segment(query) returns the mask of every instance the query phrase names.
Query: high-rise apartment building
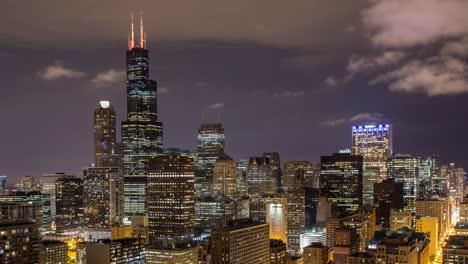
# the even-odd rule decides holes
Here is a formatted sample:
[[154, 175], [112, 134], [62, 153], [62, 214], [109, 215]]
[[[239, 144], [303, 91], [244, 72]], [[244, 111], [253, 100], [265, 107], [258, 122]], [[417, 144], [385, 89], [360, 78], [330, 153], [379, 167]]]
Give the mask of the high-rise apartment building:
[[227, 156], [223, 156], [223, 157], [219, 159], [214, 163], [213, 174], [213, 194], [227, 197], [231, 199], [235, 198], [237, 193], [236, 162]]
[[57, 232], [66, 232], [78, 229], [83, 225], [84, 208], [83, 197], [83, 179], [76, 177], [62, 177], [55, 181], [56, 207], [56, 228]]
[[177, 156], [161, 156], [152, 159], [149, 164], [148, 193], [147, 201], [148, 205], [150, 243], [157, 241], [185, 240], [193, 237], [193, 230], [195, 223], [195, 199], [194, 176], [194, 162], [192, 158]]
[[232, 221], [225, 227], [220, 229], [212, 230], [211, 235], [211, 264], [237, 263], [250, 264], [270, 263], [270, 249], [269, 228], [268, 224], [255, 223], [248, 219], [241, 219]]
[[148, 173], [147, 164], [149, 159], [163, 154], [163, 124], [158, 121], [157, 98], [157, 83], [149, 78], [149, 54], [146, 43], [146, 36], [143, 30], [143, 20], [141, 16], [140, 21], [140, 34], [139, 43], [135, 43], [133, 16], [132, 15], [131, 31], [126, 55], [127, 85], [127, 120], [122, 122], [123, 165], [124, 183], [124, 207], [125, 215], [129, 216], [133, 214], [146, 212], [146, 189]]
[[388, 168], [388, 177], [392, 179], [396, 182], [403, 182], [403, 187], [404, 209], [413, 213], [415, 212], [415, 204], [417, 197], [418, 189], [417, 191], [418, 183], [420, 162], [420, 158], [412, 155], [406, 154], [396, 154], [391, 157], [389, 161]]
[[224, 129], [221, 123], [209, 123], [203, 122], [198, 130], [197, 139], [197, 152], [196, 167], [195, 184], [197, 196], [204, 196], [212, 194], [213, 174], [214, 165], [217, 160], [225, 155], [225, 142]]
[[89, 167], [84, 170], [84, 206], [85, 210], [84, 215], [84, 224], [86, 229], [105, 229], [110, 230], [113, 225], [120, 225], [123, 221], [124, 212], [123, 211], [124, 206], [123, 201], [123, 179], [121, 169], [117, 167]]
[[97, 106], [94, 113], [94, 144], [95, 166], [98, 167], [122, 167], [122, 159], [121, 146], [117, 143], [116, 134], [116, 113], [109, 101], [100, 101]]
[[363, 156], [364, 160], [363, 166], [364, 170], [369, 167], [378, 167], [380, 171], [380, 181], [386, 179], [387, 175], [387, 162], [392, 154], [392, 128], [390, 124], [382, 124], [372, 125], [368, 125], [352, 126], [352, 143], [353, 141], [352, 152], [353, 155], [359, 155]]
[[321, 187], [321, 195], [328, 198], [327, 199], [332, 205], [332, 215], [339, 215], [355, 213], [362, 204], [363, 166], [363, 157], [344, 153], [336, 153], [331, 156], [321, 156], [321, 163], [320, 179]]

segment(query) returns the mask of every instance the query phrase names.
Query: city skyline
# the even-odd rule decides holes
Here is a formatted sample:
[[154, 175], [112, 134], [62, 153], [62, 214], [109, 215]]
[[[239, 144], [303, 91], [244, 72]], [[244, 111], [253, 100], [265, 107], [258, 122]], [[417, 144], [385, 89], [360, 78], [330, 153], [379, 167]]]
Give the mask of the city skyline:
[[[152, 69], [149, 75], [157, 77], [160, 89], [159, 98], [160, 119], [165, 122], [165, 148], [196, 149], [196, 133], [203, 116], [216, 121], [217, 112], [221, 111], [221, 121], [226, 132], [226, 150], [235, 160], [259, 155], [264, 152], [279, 152], [282, 161], [295, 160], [310, 160], [317, 164], [321, 155], [334, 152], [341, 148], [351, 148], [350, 127], [359, 124], [388, 122], [392, 124], [394, 136], [394, 153], [407, 153], [419, 155], [439, 154], [444, 164], [451, 161], [468, 168], [464, 155], [465, 138], [462, 134], [466, 125], [454, 118], [468, 111], [462, 107], [467, 95], [461, 93], [457, 95], [447, 87], [443, 87], [448, 95], [429, 96], [423, 93], [405, 93], [388, 91], [389, 85], [367, 83], [378, 73], [358, 74], [349, 81], [343, 81], [353, 54], [366, 59], [366, 72], [378, 67], [371, 61], [383, 51], [372, 43], [376, 39], [367, 39], [364, 18], [360, 11], [377, 12], [379, 5], [368, 7], [361, 1], [357, 6], [345, 5], [349, 10], [334, 10], [343, 16], [343, 21], [322, 19], [330, 26], [330, 32], [317, 31], [317, 26], [309, 22], [302, 25], [310, 29], [311, 37], [297, 38], [297, 23], [307, 21], [304, 14], [290, 24], [293, 38], [284, 42], [284, 28], [277, 29], [277, 37], [249, 31], [223, 34], [206, 23], [194, 24], [195, 33], [206, 27], [207, 34], [187, 35], [183, 27], [176, 27], [173, 32], [154, 16], [148, 15], [161, 10], [147, 2], [141, 6], [146, 15], [145, 28], [148, 32], [148, 47], [151, 51]], [[83, 169], [93, 162], [92, 112], [100, 100], [109, 100], [117, 112], [117, 124], [125, 119], [125, 79], [112, 82], [126, 65], [121, 55], [126, 43], [130, 10], [140, 11], [130, 6], [110, 12], [100, 12], [98, 15], [117, 23], [107, 31], [102, 31], [109, 22], [99, 21], [93, 24], [95, 31], [86, 31], [90, 26], [75, 17], [81, 13], [64, 7], [63, 14], [75, 14], [68, 18], [59, 16], [55, 18], [65, 26], [78, 22], [73, 38], [56, 24], [53, 28], [39, 20], [37, 27], [40, 33], [51, 31], [58, 34], [37, 34], [22, 27], [16, 17], [31, 15], [34, 6], [26, 7], [17, 6], [5, 17], [10, 23], [8, 28], [0, 27], [3, 36], [11, 39], [0, 44], [4, 61], [0, 67], [0, 73], [4, 80], [4, 87], [10, 87], [0, 101], [0, 112], [5, 113], [4, 126], [15, 128], [4, 130], [0, 158], [0, 174], [8, 175], [9, 185], [25, 175], [38, 177], [43, 174], [59, 172], [80, 175]], [[433, 37], [434, 44], [421, 44], [425, 51], [449, 44], [437, 34]], [[272, 23], [268, 13], [259, 17], [268, 32]], [[334, 35], [348, 41], [349, 48], [332, 41]], [[388, 50], [401, 51], [398, 43], [391, 43]], [[465, 33], [457, 31], [449, 35], [457, 40]], [[320, 2], [316, 6], [331, 11], [330, 6]], [[229, 20], [220, 20], [222, 15], [215, 15], [216, 19], [228, 25]], [[203, 12], [197, 9], [196, 16], [203, 16]], [[456, 125], [458, 129], [440, 129]], [[103, 80], [104, 86], [98, 85], [97, 80]], [[365, 43], [366, 50], [357, 47]], [[292, 11], [285, 12], [284, 17], [296, 11]], [[409, 61], [401, 61], [403, 68]], [[89, 13], [88, 18], [99, 17]], [[99, 49], [92, 46], [100, 42]], [[382, 74], [386, 70], [374, 69]], [[101, 37], [94, 32], [104, 32]], [[297, 5], [311, 6], [304, 2]], [[272, 4], [274, 10], [281, 8]], [[104, 7], [97, 6], [96, 12]], [[34, 136], [27, 136], [33, 130]]]

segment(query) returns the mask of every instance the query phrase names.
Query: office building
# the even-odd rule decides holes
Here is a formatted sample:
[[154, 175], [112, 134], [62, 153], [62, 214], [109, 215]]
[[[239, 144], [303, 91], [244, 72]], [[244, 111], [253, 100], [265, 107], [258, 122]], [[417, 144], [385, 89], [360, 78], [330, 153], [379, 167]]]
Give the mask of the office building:
[[237, 194], [236, 162], [227, 156], [225, 154], [224, 156], [215, 161], [213, 168], [213, 194], [227, 197], [234, 200]]
[[462, 222], [468, 222], [468, 196], [466, 198], [465, 196], [463, 200], [459, 205], [459, 221]]
[[232, 263], [254, 264], [263, 263], [270, 263], [270, 248], [269, 229], [268, 224], [263, 224], [254, 222], [249, 219], [238, 219], [240, 220], [231, 221], [226, 227], [211, 231], [211, 260], [213, 264]]
[[51, 200], [49, 194], [43, 194], [39, 192], [35, 191], [33, 192], [16, 192], [5, 195], [0, 196], [0, 202], [26, 202], [37, 203], [42, 205], [41, 215], [37, 215], [36, 219], [39, 223], [39, 233], [43, 234], [51, 232], [52, 228], [51, 211]]
[[439, 244], [438, 233], [438, 219], [435, 217], [424, 217], [416, 219], [416, 226], [415, 231], [425, 233], [429, 235], [429, 238], [431, 242], [429, 245], [429, 256], [431, 257], [435, 255], [437, 248]]
[[303, 252], [304, 250], [303, 257], [303, 263], [306, 264], [326, 264], [328, 261], [329, 250], [327, 246], [325, 246], [321, 243], [313, 243], [303, 248]]
[[359, 155], [363, 156], [363, 169], [365, 170], [370, 167], [375, 168], [379, 168], [380, 177], [379, 181], [385, 180], [387, 177], [387, 163], [392, 154], [392, 128], [390, 124], [383, 124], [352, 126], [352, 155]]
[[195, 207], [195, 225], [196, 227], [204, 229], [219, 228], [225, 225], [229, 221], [235, 219], [236, 209], [236, 205], [233, 201], [226, 197], [220, 196], [207, 196], [198, 198]]
[[147, 201], [148, 205], [149, 227], [150, 243], [157, 240], [181, 240], [193, 238], [193, 230], [195, 223], [195, 198], [194, 175], [194, 162], [192, 158], [177, 156], [161, 156], [151, 160], [149, 164], [148, 191]]
[[141, 16], [140, 21], [140, 34], [139, 43], [135, 43], [133, 24], [133, 15], [132, 18], [131, 29], [126, 56], [127, 86], [127, 120], [122, 122], [123, 165], [124, 185], [124, 208], [125, 216], [129, 217], [135, 213], [146, 213], [146, 187], [148, 174], [147, 165], [149, 159], [163, 154], [163, 124], [158, 121], [157, 96], [157, 83], [149, 78], [149, 51], [147, 50], [146, 35], [143, 31], [143, 20]]
[[123, 217], [123, 211], [124, 207], [123, 200], [123, 180], [121, 170], [116, 167], [89, 167], [84, 170], [84, 205], [85, 209], [84, 216], [84, 224], [86, 229], [105, 229], [110, 231], [112, 225], [122, 225]]
[[266, 221], [269, 225], [269, 235], [270, 239], [276, 240], [280, 240], [287, 245], [288, 241], [288, 236], [289, 232], [288, 227], [288, 219], [287, 215], [288, 209], [284, 204], [280, 203], [265, 203], [266, 209]]
[[401, 210], [393, 210], [393, 208], [390, 212], [390, 228], [392, 231], [396, 231], [402, 228], [407, 228], [412, 229], [413, 225], [412, 218], [413, 220], [412, 213], [407, 211]]
[[278, 152], [267, 152], [262, 154], [262, 156], [268, 158], [272, 168], [272, 177], [276, 179], [276, 191], [277, 193], [281, 193], [285, 190], [283, 190], [284, 183], [283, 174], [281, 169], [281, 165], [280, 156]]
[[453, 207], [458, 207], [458, 204], [463, 201], [464, 193], [464, 189], [465, 183], [464, 181], [465, 177], [465, 173], [464, 169], [456, 166], [455, 163], [451, 163], [448, 165], [444, 165], [440, 167], [441, 173], [441, 177], [447, 178], [448, 182], [448, 195], [453, 198], [454, 202], [452, 204]]
[[316, 176], [313, 164], [307, 161], [289, 161], [284, 163], [283, 167], [284, 169], [283, 177], [284, 183], [284, 192], [288, 193], [289, 190], [293, 190], [300, 189], [308, 187], [309, 188], [314, 188], [314, 183]]
[[161, 245], [152, 245], [146, 246], [145, 251], [145, 263], [148, 264], [194, 264], [198, 263], [198, 255], [199, 247], [189, 244], [185, 244], [181, 243], [176, 245], [169, 245], [165, 247]]
[[122, 168], [122, 152], [121, 146], [117, 143], [116, 134], [116, 113], [109, 101], [100, 101], [97, 106], [94, 113], [94, 147], [95, 167], [115, 167]]
[[357, 252], [359, 253], [354, 253], [348, 256], [347, 260], [347, 264], [376, 264], [376, 257], [368, 253], [364, 252]]
[[374, 205], [377, 206], [376, 213], [377, 220], [377, 224], [382, 224], [382, 228], [390, 228], [390, 213], [392, 209], [398, 211], [402, 210], [404, 205], [403, 192], [403, 182], [395, 182], [394, 179], [388, 179], [378, 183], [374, 183]]
[[243, 195], [247, 194], [248, 192], [248, 188], [247, 169], [249, 161], [248, 159], [240, 159], [236, 164], [236, 189], [238, 194]]
[[276, 176], [274, 172], [275, 171], [275, 167], [268, 157], [250, 157], [249, 162], [247, 169], [248, 193], [251, 194], [275, 194], [278, 186]]
[[204, 196], [212, 194], [213, 175], [214, 162], [225, 155], [225, 142], [224, 129], [221, 123], [209, 123], [203, 122], [198, 130], [197, 141], [196, 177], [195, 180], [196, 192], [197, 196]]
[[320, 179], [321, 187], [321, 195], [328, 198], [327, 199], [332, 205], [332, 215], [339, 215], [355, 213], [362, 204], [363, 159], [363, 157], [342, 153], [336, 153], [331, 156], [321, 156], [321, 163]]
[[40, 223], [37, 218], [40, 214], [41, 208], [40, 203], [34, 202], [0, 202], [0, 208], [1, 212], [0, 219], [0, 233], [2, 237], [0, 240], [0, 263], [39, 263], [39, 256], [40, 236], [38, 228]]
[[363, 171], [363, 204], [370, 205], [374, 205], [374, 188], [376, 183], [378, 183], [382, 181], [380, 177], [380, 168], [378, 167], [366, 167]]
[[445, 245], [442, 249], [442, 263], [452, 264], [459, 263], [468, 263], [468, 236], [450, 236], [447, 241]]
[[434, 192], [437, 193], [439, 192], [435, 190], [432, 185], [432, 180], [436, 178], [438, 166], [438, 158], [435, 156], [429, 156], [427, 157], [421, 157], [420, 162], [418, 184], [417, 188], [418, 190], [417, 198], [422, 199], [427, 198], [429, 194]]
[[25, 192], [31, 192], [38, 191], [37, 189], [37, 185], [34, 177], [29, 175], [28, 175], [21, 177], [18, 187], [18, 191]]
[[269, 204], [281, 204], [281, 208], [286, 208], [285, 212], [287, 213], [288, 203], [287, 198], [277, 196], [273, 195], [264, 195], [260, 196], [251, 196], [249, 200], [249, 217], [254, 221], [262, 223], [266, 223], [266, 209]]
[[416, 217], [422, 218], [423, 217], [434, 217], [438, 220], [437, 224], [438, 228], [438, 241], [442, 241], [445, 234], [448, 230], [451, 224], [450, 217], [450, 213], [449, 206], [450, 208], [449, 199], [441, 197], [438, 199], [418, 199], [416, 202]]
[[5, 194], [7, 190], [7, 186], [6, 184], [7, 180], [7, 176], [5, 175], [0, 175], [0, 195]]
[[124, 239], [118, 239], [114, 240], [106, 239], [98, 240], [91, 242], [86, 242], [76, 244], [77, 249], [78, 263], [88, 264], [95, 263], [120, 263], [145, 264], [145, 244], [141, 238], [126, 238]]
[[43, 264], [67, 264], [68, 262], [68, 250], [67, 243], [59, 241], [51, 240], [43, 240], [40, 244], [40, 263]]
[[287, 246], [282, 240], [270, 239], [270, 264], [283, 264], [287, 263], [289, 256], [287, 252]]
[[406, 154], [396, 154], [390, 158], [388, 166], [388, 177], [392, 179], [396, 182], [403, 182], [403, 187], [404, 209], [413, 213], [415, 212], [415, 208], [416, 196], [418, 192], [417, 188], [418, 184], [417, 181], [419, 177], [420, 158], [412, 155]]
[[83, 179], [76, 177], [63, 177], [56, 180], [55, 184], [56, 190], [56, 230], [60, 233], [65, 233], [82, 227], [84, 214], [83, 191]]
[[56, 188], [55, 184], [58, 179], [66, 177], [74, 177], [74, 175], [68, 175], [64, 173], [60, 172], [62, 173], [48, 174], [43, 174], [41, 178], [41, 193], [48, 194], [50, 195], [51, 201], [51, 217], [53, 222], [55, 222], [56, 210]]

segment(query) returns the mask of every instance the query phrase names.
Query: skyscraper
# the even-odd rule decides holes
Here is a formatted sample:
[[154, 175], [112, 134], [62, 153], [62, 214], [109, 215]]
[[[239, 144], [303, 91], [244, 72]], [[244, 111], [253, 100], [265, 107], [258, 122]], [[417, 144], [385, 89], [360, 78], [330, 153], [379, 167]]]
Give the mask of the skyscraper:
[[403, 184], [404, 209], [413, 213], [415, 212], [415, 207], [417, 191], [418, 184], [417, 183], [419, 173], [420, 159], [412, 155], [406, 154], [396, 154], [391, 157], [388, 164], [388, 177], [394, 179], [395, 182], [402, 182]]
[[55, 184], [58, 179], [65, 177], [75, 177], [72, 175], [67, 175], [64, 173], [56, 173], [54, 174], [43, 174], [41, 178], [41, 192], [45, 194], [50, 194], [51, 202], [51, 215], [52, 221], [55, 221], [56, 213], [56, 186]]
[[91, 167], [84, 170], [84, 203], [85, 211], [84, 216], [85, 228], [92, 229], [110, 229], [112, 225], [118, 225], [122, 223], [123, 217], [123, 185], [121, 172], [119, 168], [105, 167]]
[[380, 180], [383, 180], [387, 178], [387, 162], [392, 154], [392, 128], [390, 124], [380, 124], [376, 125], [352, 126], [352, 155], [361, 155], [364, 159], [363, 169], [365, 170], [369, 167], [376, 167], [380, 168]]
[[6, 191], [6, 186], [7, 176], [5, 175], [0, 175], [0, 194], [4, 194]]
[[321, 163], [320, 179], [321, 185], [321, 195], [327, 197], [327, 199], [332, 205], [332, 215], [341, 215], [355, 212], [362, 204], [363, 200], [362, 196], [363, 172], [363, 157], [359, 156], [342, 153], [336, 153], [331, 156], [321, 156]]
[[229, 197], [230, 199], [234, 199], [236, 195], [236, 189], [237, 185], [236, 176], [236, 162], [229, 157], [225, 156], [224, 158], [220, 158], [214, 163], [213, 174], [213, 195], [219, 195]]
[[269, 157], [253, 157], [249, 159], [249, 163], [247, 169], [248, 193], [251, 194], [265, 194], [263, 193], [271, 194], [275, 194], [277, 190], [277, 179], [274, 173], [274, 166], [271, 162]]
[[194, 164], [193, 159], [187, 157], [177, 156], [160, 156], [151, 160], [149, 164], [148, 193], [148, 204], [149, 226], [150, 243], [161, 241], [173, 241], [189, 239], [193, 237], [193, 230], [195, 222], [195, 200], [194, 177]]
[[116, 136], [116, 115], [114, 110], [109, 101], [100, 101], [95, 110], [94, 115], [94, 144], [95, 166], [98, 167], [121, 167], [121, 156], [120, 149], [117, 143]]
[[210, 195], [212, 191], [214, 163], [226, 153], [224, 152], [225, 144], [224, 129], [221, 123], [202, 123], [200, 128], [198, 129], [197, 142], [197, 153], [195, 183], [197, 197], [198, 196]]
[[143, 20], [141, 16], [140, 21], [140, 36], [139, 43], [135, 43], [133, 16], [132, 17], [131, 30], [128, 43], [127, 58], [127, 120], [122, 123], [122, 133], [123, 153], [125, 209], [125, 214], [129, 216], [136, 213], [145, 213], [146, 189], [148, 173], [147, 168], [148, 159], [163, 154], [163, 124], [158, 121], [157, 100], [157, 82], [149, 79], [149, 53], [146, 47], [146, 36], [143, 29]]

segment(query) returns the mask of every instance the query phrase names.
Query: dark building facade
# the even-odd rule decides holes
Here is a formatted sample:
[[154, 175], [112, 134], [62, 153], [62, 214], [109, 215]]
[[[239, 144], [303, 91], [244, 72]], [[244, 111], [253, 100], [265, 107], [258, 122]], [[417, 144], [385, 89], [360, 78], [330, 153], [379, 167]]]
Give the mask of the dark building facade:
[[75, 229], [82, 226], [83, 222], [84, 207], [83, 200], [83, 179], [76, 177], [65, 177], [57, 179], [55, 183], [56, 189], [56, 224], [58, 232], [65, 231], [72, 229]]
[[403, 209], [404, 204], [404, 200], [402, 195], [403, 191], [403, 182], [396, 182], [392, 179], [388, 179], [378, 183], [374, 183], [374, 203], [377, 207], [376, 212], [376, 220], [377, 224], [381, 223], [384, 228], [390, 228], [390, 212], [392, 209], [397, 210]]
[[321, 185], [321, 196], [325, 196], [332, 205], [332, 216], [344, 215], [356, 212], [363, 202], [362, 192], [363, 186], [363, 157], [344, 153], [336, 153], [331, 156], [321, 156], [321, 163], [320, 179]]
[[123, 164], [124, 172], [125, 215], [128, 216], [139, 213], [145, 213], [146, 190], [147, 178], [148, 174], [147, 165], [149, 159], [163, 154], [163, 124], [158, 121], [157, 100], [157, 83], [149, 78], [149, 52], [146, 48], [146, 39], [143, 32], [143, 24], [141, 19], [140, 30], [140, 39], [139, 44], [135, 45], [133, 25], [133, 16], [132, 18], [131, 31], [127, 53], [127, 120], [122, 123]]

